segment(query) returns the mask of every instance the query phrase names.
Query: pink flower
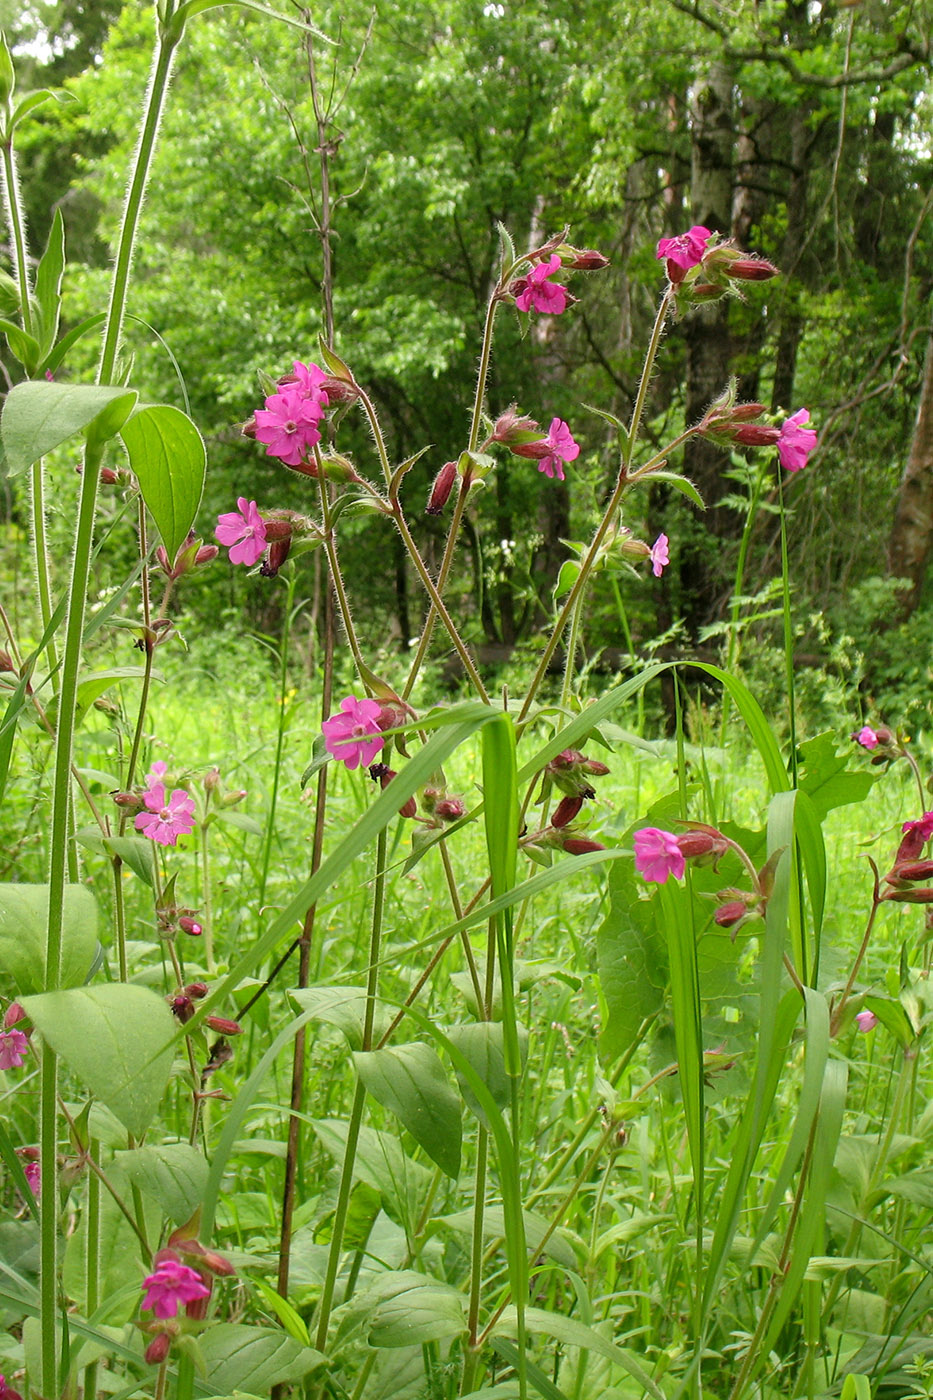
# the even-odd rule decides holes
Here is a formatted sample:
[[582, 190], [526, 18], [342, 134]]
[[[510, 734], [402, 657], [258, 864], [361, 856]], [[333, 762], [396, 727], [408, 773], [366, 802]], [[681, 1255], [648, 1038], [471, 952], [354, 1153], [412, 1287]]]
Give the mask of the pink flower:
[[652, 565], [652, 572], [655, 577], [660, 577], [664, 569], [669, 563], [669, 540], [665, 533], [661, 533], [650, 550], [650, 558]]
[[167, 764], [161, 760], [157, 760], [152, 763], [150, 770], [147, 774], [145, 780], [148, 789], [163, 781], [167, 770]]
[[702, 261], [711, 232], [703, 226], [693, 226], [689, 231], [676, 237], [661, 239], [657, 246], [656, 258], [667, 260], [669, 276], [671, 264], [685, 273]]
[[547, 280], [555, 275], [561, 266], [561, 258], [554, 253], [546, 263], [538, 263], [522, 281], [523, 287], [516, 297], [515, 302], [517, 309], [523, 312], [528, 312], [533, 309], [540, 313], [561, 314], [566, 308], [568, 297], [565, 287]]
[[328, 719], [322, 725], [326, 749], [329, 754], [342, 762], [351, 770], [371, 764], [376, 755], [383, 747], [385, 742], [378, 723], [382, 710], [378, 702], [369, 698], [359, 700], [351, 695], [342, 700], [339, 712]]
[[[7, 1384], [4, 1375], [0, 1374], [0, 1400], [22, 1400], [20, 1394]], [[50, 379], [52, 378], [51, 372], [46, 371], [46, 377]]]
[[299, 361], [293, 361], [294, 372], [298, 388], [303, 397], [309, 400], [319, 408], [318, 419], [323, 413], [323, 408], [327, 406], [329, 400], [326, 390], [322, 387], [327, 379], [326, 373], [317, 365], [313, 362], [307, 365]]
[[152, 1309], [156, 1318], [163, 1319], [177, 1316], [179, 1306], [210, 1296], [210, 1290], [195, 1270], [171, 1258], [163, 1258], [154, 1273], [146, 1277], [143, 1285], [145, 1294], [142, 1304], [143, 1309]]
[[545, 445], [549, 452], [538, 461], [538, 469], [550, 478], [565, 479], [563, 464], [575, 460], [579, 454], [580, 448], [573, 438], [567, 423], [555, 416], [551, 422]]
[[148, 810], [139, 814], [135, 820], [135, 828], [160, 845], [175, 846], [178, 836], [190, 834], [195, 825], [195, 803], [186, 790], [178, 789], [173, 790], [170, 799], [166, 799], [164, 784], [157, 783], [146, 792], [143, 800]]
[[933, 834], [933, 810], [924, 814], [920, 819], [913, 821], [907, 821], [902, 824], [902, 833], [915, 832], [921, 836], [923, 841], [928, 841]]
[[229, 558], [232, 563], [255, 564], [266, 549], [266, 535], [265, 524], [254, 501], [241, 497], [237, 501], [238, 511], [222, 514], [218, 519], [215, 535], [221, 544], [230, 547]]
[[874, 1029], [878, 1022], [877, 1016], [870, 1009], [864, 1009], [856, 1014], [855, 1019], [860, 1032], [866, 1033]]
[[863, 726], [862, 729], [852, 736], [857, 743], [863, 747], [870, 750], [878, 747], [880, 741], [876, 732], [868, 726]]
[[0, 1070], [7, 1070], [21, 1067], [28, 1049], [28, 1040], [24, 1033], [14, 1028], [4, 1032], [0, 1032]]
[[813, 451], [817, 440], [817, 432], [801, 426], [809, 421], [809, 411], [802, 409], [786, 419], [780, 431], [777, 444], [779, 459], [782, 467], [791, 472], [797, 471], [806, 466], [809, 454]]
[[307, 396], [300, 385], [286, 385], [280, 393], [267, 397], [264, 408], [255, 413], [255, 439], [267, 445], [267, 454], [277, 457], [286, 465], [296, 467], [303, 461], [311, 448], [321, 440], [318, 425], [323, 412], [323, 404]]
[[41, 1185], [41, 1173], [39, 1161], [29, 1161], [24, 1164], [24, 1174], [31, 1191], [35, 1198], [39, 1196]]
[[679, 879], [684, 875], [685, 861], [675, 834], [655, 828], [644, 828], [635, 834], [634, 843], [636, 868], [646, 881], [665, 884], [670, 874]]

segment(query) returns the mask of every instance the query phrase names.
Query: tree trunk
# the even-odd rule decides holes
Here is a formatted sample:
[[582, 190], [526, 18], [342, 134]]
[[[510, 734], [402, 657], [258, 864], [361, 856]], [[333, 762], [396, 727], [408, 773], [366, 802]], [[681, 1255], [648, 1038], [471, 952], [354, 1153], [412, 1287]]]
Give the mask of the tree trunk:
[[910, 590], [905, 589], [900, 598], [899, 621], [909, 617], [918, 606], [933, 542], [933, 330], [927, 340], [923, 380], [915, 425], [907, 461], [900, 485], [888, 550], [889, 576], [910, 580]]
[[[691, 97], [692, 135], [691, 203], [693, 221], [727, 237], [731, 232], [733, 196], [733, 153], [735, 138], [733, 115], [733, 75], [729, 66], [717, 60], [695, 82]], [[686, 421], [694, 424], [728, 382], [730, 365], [728, 299], [692, 309], [684, 323], [687, 354]], [[715, 611], [714, 552], [703, 536], [692, 541], [685, 541], [680, 553], [680, 574], [685, 620], [693, 634]], [[703, 525], [715, 538], [734, 533], [735, 521], [729, 511], [717, 509], [716, 502], [723, 494], [721, 448], [694, 437], [685, 446], [684, 463], [685, 473], [695, 482], [708, 507]]]

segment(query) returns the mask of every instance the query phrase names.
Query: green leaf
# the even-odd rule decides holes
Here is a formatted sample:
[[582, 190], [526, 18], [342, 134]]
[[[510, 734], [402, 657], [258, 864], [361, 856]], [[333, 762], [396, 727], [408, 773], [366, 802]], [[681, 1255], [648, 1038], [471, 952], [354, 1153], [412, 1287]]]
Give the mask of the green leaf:
[[61, 306], [61, 286], [65, 263], [65, 242], [64, 227], [61, 209], [57, 208], [55, 213], [46, 248], [39, 263], [36, 274], [35, 288], [41, 323], [39, 342], [40, 346], [40, 356], [45, 357], [54, 345], [58, 330]]
[[908, 1050], [917, 1037], [904, 1008], [900, 1003], [875, 995], [867, 995], [864, 999], [864, 1006], [873, 1012], [889, 1032], [898, 1040], [903, 1049]]
[[301, 1316], [289, 1302], [261, 1279], [254, 1279], [253, 1286], [266, 1304], [278, 1317], [289, 1336], [305, 1347], [310, 1347], [311, 1344], [307, 1326]]
[[431, 1159], [450, 1177], [456, 1179], [460, 1170], [462, 1128], [460, 1102], [450, 1085], [438, 1056], [429, 1046], [416, 1042], [374, 1051], [354, 1053], [354, 1060], [364, 1086], [380, 1104], [396, 1115]]
[[140, 878], [151, 887], [153, 883], [152, 859], [153, 855], [153, 844], [150, 840], [140, 837], [103, 837], [98, 827], [90, 826], [81, 829], [75, 833], [75, 839], [84, 847], [112, 856], [117, 856]]
[[[596, 1330], [572, 1318], [534, 1307], [524, 1309], [527, 1330], [542, 1332], [560, 1343], [595, 1352], [620, 1366], [630, 1374], [644, 1390], [656, 1400], [663, 1400], [663, 1392], [629, 1352], [603, 1336]], [[491, 1329], [490, 1335], [515, 1336], [517, 1318], [515, 1306], [508, 1306]]]
[[[395, 1136], [363, 1125], [360, 1131], [353, 1171], [355, 1178], [378, 1190], [399, 1216], [404, 1218], [412, 1201], [424, 1196], [430, 1184], [431, 1172], [408, 1156]], [[311, 1125], [321, 1144], [337, 1165], [342, 1164], [346, 1153], [348, 1123], [343, 1119], [317, 1119]]]
[[[0, 884], [0, 977], [8, 973], [21, 996], [44, 992], [49, 891], [47, 885], [19, 884]], [[61, 977], [61, 985], [66, 988], [81, 986], [87, 978], [97, 946], [97, 906], [91, 891], [82, 885], [67, 885], [65, 889]]]
[[705, 504], [693, 482], [682, 475], [664, 470], [657, 470], [650, 473], [651, 481], [664, 481], [671, 485], [699, 508], [705, 510]]
[[821, 822], [830, 811], [842, 806], [861, 802], [866, 798], [879, 775], [874, 771], [846, 771], [847, 755], [837, 753], [835, 736], [830, 730], [800, 743], [797, 750], [803, 770], [799, 779], [799, 787], [808, 794]]
[[662, 1008], [669, 979], [669, 971], [666, 945], [658, 930], [655, 901], [640, 899], [632, 865], [620, 861], [612, 867], [609, 877], [610, 908], [597, 933], [597, 957], [601, 991], [606, 1004], [607, 1014], [599, 1038], [599, 1054], [604, 1064], [611, 1064], [626, 1052], [635, 1041], [644, 1020], [656, 1014]]
[[[124, 406], [127, 414], [136, 402], [136, 392], [117, 386], [98, 386], [67, 384], [44, 381], [25, 381], [14, 386], [7, 396], [0, 420], [0, 430], [10, 476], [25, 470], [41, 457], [77, 434], [90, 429], [97, 419], [111, 409], [118, 417]], [[111, 435], [115, 434], [121, 425], [118, 421], [112, 428]], [[108, 417], [107, 426], [114, 420]]]
[[562, 564], [554, 590], [554, 597], [558, 598], [569, 591], [573, 586], [581, 571], [581, 563], [575, 559], [566, 559]]
[[153, 517], [169, 557], [173, 557], [184, 541], [193, 523], [202, 496], [206, 467], [206, 454], [203, 441], [194, 423], [180, 410], [170, 405], [160, 404], [142, 407], [123, 424], [121, 435], [146, 505]]
[[453, 1286], [410, 1270], [385, 1274], [359, 1301], [368, 1305], [369, 1323], [368, 1339], [371, 1346], [389, 1348], [406, 1347], [445, 1339], [465, 1331], [465, 1296]]
[[[505, 1111], [511, 1100], [510, 1080], [506, 1070], [502, 1023], [495, 1021], [476, 1021], [453, 1026], [448, 1031], [449, 1038], [485, 1085], [499, 1109]], [[465, 1101], [470, 1110], [488, 1127], [485, 1112], [474, 1094], [466, 1076], [458, 1072], [458, 1081]], [[523, 1051], [527, 1049], [527, 1031], [524, 1037]], [[472, 990], [472, 983], [467, 973], [468, 990]]]
[[132, 1183], [145, 1195], [157, 1202], [164, 1214], [178, 1226], [191, 1219], [202, 1200], [208, 1176], [208, 1165], [202, 1153], [186, 1143], [164, 1143], [157, 1146], [144, 1146], [127, 1151], [118, 1152], [115, 1159]]
[[324, 1357], [317, 1351], [276, 1330], [232, 1323], [219, 1323], [210, 1327], [199, 1339], [200, 1349], [210, 1380], [212, 1392], [220, 1393], [248, 1388], [254, 1393], [267, 1394], [272, 1385], [299, 1380], [324, 1362]]
[[[336, 1027], [344, 1034], [351, 1049], [360, 1050], [362, 1046], [365, 1009], [367, 994], [365, 987], [343, 986], [318, 986], [301, 989], [292, 989], [289, 994], [293, 1002], [304, 1011], [311, 1013], [312, 1019]], [[381, 1002], [376, 1002], [373, 1030], [374, 1039], [379, 1040], [387, 1028], [390, 1020], [389, 1012]]]
[[22, 999], [24, 1007], [41, 1034], [85, 1086], [137, 1137], [142, 1135], [154, 1117], [171, 1071], [174, 1057], [175, 1021], [165, 1001], [153, 991], [131, 984], [113, 983], [46, 993]]
[[71, 348], [75, 344], [87, 334], [104, 323], [106, 319], [106, 313], [98, 313], [85, 319], [75, 326], [64, 335], [45, 357], [38, 367], [40, 373], [54, 373], [64, 359]]
[[254, 818], [243, 812], [218, 810], [214, 814], [217, 820], [252, 835], [263, 836], [263, 828]]
[[[0, 328], [5, 333], [9, 348], [15, 359], [30, 373], [34, 372], [40, 357], [39, 343], [33, 336], [25, 332], [16, 323], [5, 318], [0, 318]], [[10, 475], [15, 474], [14, 470], [10, 468]]]
[[[564, 1268], [576, 1269], [581, 1260], [564, 1232], [554, 1231], [549, 1236], [543, 1247], [543, 1252]], [[533, 1258], [542, 1252], [542, 1240], [550, 1230], [550, 1220], [530, 1210], [523, 1210], [527, 1246]], [[502, 1205], [486, 1205], [483, 1217], [483, 1236], [487, 1243], [502, 1239], [506, 1232], [505, 1216]], [[435, 1218], [431, 1227], [442, 1225], [468, 1238], [474, 1226], [474, 1213], [471, 1209]], [[585, 1261], [589, 1248], [578, 1239], [577, 1243]]]
[[354, 383], [353, 374], [349, 367], [328, 345], [323, 335], [319, 335], [319, 348], [321, 357], [329, 373], [335, 377], [347, 383]]

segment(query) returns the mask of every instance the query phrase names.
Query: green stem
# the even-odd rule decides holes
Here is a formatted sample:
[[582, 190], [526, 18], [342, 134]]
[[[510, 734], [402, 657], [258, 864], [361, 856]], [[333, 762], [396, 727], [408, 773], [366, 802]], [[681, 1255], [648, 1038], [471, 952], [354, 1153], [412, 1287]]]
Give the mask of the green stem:
[[484, 1249], [484, 1218], [486, 1179], [488, 1156], [488, 1131], [481, 1123], [478, 1131], [475, 1176], [473, 1224], [471, 1244], [470, 1285], [468, 1313], [468, 1341], [464, 1356], [464, 1363], [460, 1391], [461, 1396], [467, 1395], [474, 1389], [480, 1354], [478, 1340]]
[[[438, 595], [443, 596], [452, 563], [466, 502], [470, 489], [470, 484], [467, 479], [461, 478], [458, 494], [436, 583]], [[436, 610], [432, 604], [426, 617], [422, 632], [402, 694], [402, 699], [407, 699], [410, 695], [424, 660], [432, 635], [437, 616]]]
[[288, 686], [288, 668], [289, 646], [297, 581], [297, 572], [293, 567], [287, 577], [287, 594], [283, 620], [280, 647], [279, 704], [276, 746], [271, 794], [269, 804], [269, 814], [263, 849], [257, 904], [261, 910], [265, 904], [265, 894], [275, 829], [275, 816], [281, 773], [286, 722], [286, 702]]
[[581, 589], [570, 617], [570, 628], [566, 648], [564, 670], [561, 693], [560, 704], [562, 708], [568, 706], [572, 695], [575, 670], [575, 660], [578, 647], [584, 595]]
[[498, 303], [499, 287], [497, 286], [487, 306], [472, 417], [468, 450], [475, 451], [478, 443], [482, 417], [482, 409], [490, 359], [494, 324]]
[[[352, 1105], [326, 1272], [319, 1307], [315, 1345], [319, 1351], [325, 1351], [337, 1276], [341, 1255], [352, 1186], [356, 1152], [364, 1107], [365, 1091], [362, 1082], [358, 1080]], [[372, 1048], [377, 986], [385, 899], [387, 828], [383, 826], [377, 839], [375, 872], [366, 998], [362, 1043], [363, 1052]]]
[[2, 142], [4, 177], [4, 189], [7, 219], [13, 246], [12, 250], [14, 266], [13, 272], [19, 287], [21, 317], [24, 331], [31, 335], [33, 328], [28, 265], [28, 257], [24, 210], [21, 201], [12, 134]]
[[[644, 475], [653, 464], [654, 459], [630, 478], [629, 469], [642, 416], [652, 369], [658, 350], [672, 295], [670, 287], [662, 297], [653, 327], [615, 488], [558, 618], [531, 682], [517, 721], [519, 726], [526, 718], [566, 626], [586, 585], [602, 544], [611, 525], [624, 493], [633, 480]], [[679, 437], [678, 442], [690, 435], [689, 431]]]
[[[87, 1194], [86, 1249], [86, 1317], [93, 1317], [100, 1303], [100, 1241], [101, 1211], [100, 1180], [94, 1171], [88, 1173]], [[83, 1400], [96, 1400], [97, 1386], [97, 1360], [87, 1364], [84, 1372]], [[91, 1137], [88, 1147], [89, 1160], [97, 1162], [99, 1155], [99, 1142]]]
[[436, 587], [411, 535], [397, 499], [393, 504], [393, 517], [410, 556], [439, 617], [443, 623], [471, 681], [481, 700], [486, 704], [490, 703], [488, 694], [467, 648]]
[[[209, 831], [210, 823], [206, 821], [201, 824], [200, 831], [201, 897], [199, 914], [203, 929], [203, 947], [206, 970], [210, 976], [214, 971], [212, 920], [210, 851]], [[262, 907], [263, 901], [259, 899], [258, 904]]]
[[793, 647], [793, 630], [790, 599], [789, 566], [785, 509], [783, 489], [782, 469], [778, 466], [778, 495], [780, 515], [782, 574], [783, 632], [785, 659], [785, 668], [789, 713], [790, 771], [792, 785], [796, 788], [798, 779], [798, 762], [796, 732], [795, 682]]
[[[64, 906], [69, 840], [70, 782], [78, 683], [103, 443], [88, 441], [82, 474], [64, 646], [50, 826], [49, 906], [44, 989], [52, 992], [60, 987]], [[42, 1180], [40, 1200], [40, 1371], [38, 1388], [47, 1398], [56, 1395], [58, 1386], [57, 1272], [58, 1268], [57, 1193], [57, 1056], [47, 1044], [43, 1048], [40, 1115]], [[183, 26], [174, 26], [172, 34], [162, 29], [146, 100], [146, 110], [121, 229], [97, 383], [110, 384], [113, 379], [126, 301], [134, 242], [173, 57]]]
[[[47, 632], [52, 614], [51, 589], [47, 542], [44, 479], [44, 462], [41, 457], [31, 468], [31, 517], [33, 550], [38, 599], [43, 633]], [[50, 635], [46, 648], [46, 655], [53, 692], [57, 694], [59, 686], [58, 665], [58, 653], [54, 635]]]

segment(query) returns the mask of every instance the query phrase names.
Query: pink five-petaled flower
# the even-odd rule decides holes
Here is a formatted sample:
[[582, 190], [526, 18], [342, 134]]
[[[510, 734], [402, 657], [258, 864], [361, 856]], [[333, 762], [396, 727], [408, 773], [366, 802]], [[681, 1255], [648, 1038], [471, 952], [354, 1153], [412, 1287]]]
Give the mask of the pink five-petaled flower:
[[303, 462], [309, 450], [321, 440], [318, 425], [323, 412], [323, 404], [316, 399], [307, 397], [301, 384], [285, 386], [281, 392], [266, 398], [264, 408], [255, 413], [256, 430], [255, 438], [267, 446], [267, 455], [278, 457], [285, 465], [296, 467]]
[[703, 226], [694, 226], [685, 233], [675, 237], [661, 239], [657, 246], [656, 258], [667, 260], [669, 276], [671, 263], [682, 272], [686, 272], [701, 262], [706, 251], [707, 244], [712, 232]]
[[8, 1031], [0, 1032], [0, 1070], [7, 1070], [21, 1067], [28, 1049], [28, 1039], [24, 1033], [14, 1028]]
[[879, 744], [879, 738], [876, 732], [870, 727], [866, 725], [852, 736], [857, 743], [863, 747], [870, 750], [875, 749]]
[[146, 1277], [143, 1285], [145, 1292], [142, 1304], [144, 1310], [152, 1309], [156, 1318], [165, 1319], [176, 1316], [180, 1306], [209, 1296], [210, 1292], [198, 1272], [176, 1260], [162, 1259], [154, 1273]]
[[238, 511], [222, 514], [218, 519], [215, 536], [221, 544], [228, 547], [230, 562], [236, 564], [243, 563], [249, 566], [255, 564], [265, 551], [267, 541], [265, 524], [254, 501], [241, 497], [237, 501]]
[[371, 764], [385, 742], [378, 723], [382, 708], [377, 701], [369, 698], [358, 699], [351, 695], [341, 701], [340, 711], [325, 721], [322, 726], [327, 752], [351, 770]]
[[143, 800], [147, 809], [135, 818], [135, 828], [157, 843], [166, 846], [175, 846], [178, 836], [190, 834], [193, 830], [195, 822], [195, 803], [185, 790], [175, 789], [167, 800], [164, 785], [156, 782], [145, 794]]
[[877, 1016], [870, 1009], [864, 1009], [856, 1014], [855, 1019], [860, 1032], [866, 1033], [874, 1029], [878, 1022]]
[[669, 540], [665, 533], [661, 533], [651, 548], [649, 556], [652, 564], [652, 572], [655, 577], [660, 577], [664, 569], [669, 563]]
[[928, 841], [933, 834], [933, 811], [929, 811], [924, 813], [920, 819], [913, 821], [905, 821], [902, 826], [902, 833], [916, 832], [922, 837], [923, 841]]
[[326, 373], [317, 365], [313, 362], [307, 365], [295, 360], [293, 364], [297, 387], [302, 395], [316, 406], [319, 419], [329, 401], [327, 391], [322, 387], [327, 378]]
[[157, 760], [152, 763], [150, 770], [147, 774], [145, 780], [147, 788], [151, 788], [157, 784], [163, 781], [167, 770], [167, 764], [161, 760]]
[[636, 833], [634, 839], [635, 860], [636, 868], [646, 881], [665, 884], [670, 874], [678, 879], [684, 875], [685, 861], [675, 834], [655, 828], [644, 828]]
[[801, 426], [809, 421], [809, 412], [805, 409], [801, 409], [786, 419], [780, 431], [777, 443], [778, 454], [781, 466], [794, 473], [806, 466], [808, 457], [814, 449], [817, 439], [817, 431]]
[[550, 478], [565, 479], [563, 464], [575, 460], [581, 450], [573, 437], [567, 423], [556, 416], [551, 422], [546, 442], [548, 453], [538, 461], [538, 469]]
[[568, 298], [566, 290], [562, 285], [549, 281], [561, 267], [561, 258], [554, 253], [546, 263], [542, 262], [535, 266], [524, 280], [523, 288], [516, 297], [515, 302], [517, 309], [523, 312], [528, 312], [533, 309], [540, 313], [559, 314], [566, 309]]

